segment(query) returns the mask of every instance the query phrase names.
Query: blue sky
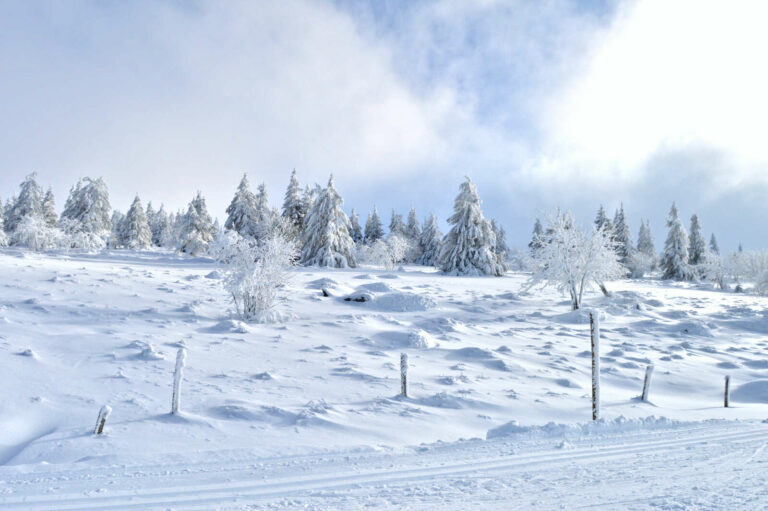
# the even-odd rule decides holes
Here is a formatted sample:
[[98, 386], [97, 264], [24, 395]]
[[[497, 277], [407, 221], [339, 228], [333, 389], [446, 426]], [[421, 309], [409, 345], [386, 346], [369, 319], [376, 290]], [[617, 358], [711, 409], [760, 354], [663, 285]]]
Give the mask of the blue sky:
[[26, 173], [36, 171], [42, 184], [53, 186], [60, 207], [70, 186], [82, 175], [104, 176], [110, 187], [114, 207], [126, 210], [134, 195], [175, 208], [184, 207], [198, 188], [205, 193], [212, 213], [221, 217], [244, 171], [253, 183], [266, 182], [275, 206], [280, 203], [291, 169], [296, 168], [301, 181], [325, 183], [332, 171], [348, 208], [356, 207], [363, 219], [375, 202], [385, 217], [393, 207], [404, 214], [413, 203], [421, 216], [434, 211], [444, 222], [464, 174], [476, 180], [487, 214], [503, 223], [514, 246], [526, 244], [534, 218], [556, 207], [573, 209], [582, 224], [591, 221], [600, 202], [611, 211], [623, 202], [635, 233], [641, 218], [649, 218], [659, 247], [663, 241], [665, 216], [673, 199], [686, 219], [696, 211], [707, 233], [714, 231], [724, 248], [762, 248], [768, 229], [762, 219], [768, 211], [768, 148], [762, 139], [768, 111], [768, 77], [761, 54], [768, 41], [759, 22], [766, 13], [762, 2], [613, 2], [461, 0], [381, 2], [292, 0], [284, 2], [194, 2], [0, 1], [0, 198], [13, 194]]

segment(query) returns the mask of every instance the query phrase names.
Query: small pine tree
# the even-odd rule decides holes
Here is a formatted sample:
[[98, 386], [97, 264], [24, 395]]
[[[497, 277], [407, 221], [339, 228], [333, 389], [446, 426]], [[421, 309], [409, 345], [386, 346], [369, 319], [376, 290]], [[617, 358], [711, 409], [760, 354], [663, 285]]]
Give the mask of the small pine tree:
[[107, 187], [102, 178], [94, 179], [86, 177], [79, 180], [71, 189], [60, 218], [60, 225], [69, 233], [88, 233], [104, 239], [108, 237], [111, 227], [111, 217], [112, 209], [109, 202], [109, 195]]
[[350, 226], [348, 218], [342, 209], [343, 201], [341, 197], [335, 189], [333, 177], [331, 174], [326, 188], [314, 201], [312, 207], [307, 214], [302, 239], [301, 263], [308, 266], [317, 265], [337, 268], [356, 267], [355, 246], [350, 234]]
[[152, 235], [145, 211], [137, 194], [122, 223], [121, 236], [121, 245], [132, 250], [149, 248], [152, 243]]
[[359, 217], [354, 207], [351, 211], [350, 220], [350, 224], [351, 234], [353, 241], [357, 244], [362, 243], [364, 238], [361, 226], [359, 221]]
[[417, 242], [420, 240], [421, 232], [421, 227], [417, 218], [415, 208], [412, 206], [409, 211], [406, 227], [406, 234], [408, 237], [410, 239]]
[[481, 202], [475, 184], [467, 177], [465, 182], [460, 185], [460, 191], [454, 202], [454, 214], [447, 220], [452, 226], [449, 232], [444, 237], [439, 258], [441, 268], [444, 272], [459, 275], [486, 275], [501, 276], [504, 272], [503, 266], [499, 264], [493, 251], [495, 244], [495, 236], [490, 224], [483, 215], [481, 208]]
[[420, 241], [421, 255], [417, 261], [424, 266], [433, 266], [437, 265], [442, 241], [443, 234], [439, 228], [437, 218], [433, 213], [428, 218], [424, 223], [424, 227], [421, 234]]
[[41, 188], [36, 181], [37, 173], [32, 173], [26, 176], [25, 180], [21, 183], [19, 196], [14, 202], [6, 218], [6, 229], [12, 233], [24, 218], [29, 217], [37, 219], [43, 217], [43, 193]]
[[374, 204], [373, 212], [368, 217], [365, 228], [364, 241], [366, 244], [371, 245], [382, 238], [384, 234], [382, 223], [375, 205]]
[[398, 235], [406, 237], [406, 228], [402, 215], [396, 214], [394, 210], [392, 210], [391, 219], [389, 226], [389, 236]]
[[494, 252], [496, 255], [498, 263], [502, 265], [506, 271], [507, 267], [507, 261], [509, 250], [506, 241], [506, 233], [503, 227], [494, 219], [491, 222], [491, 227], [495, 236], [495, 241]]
[[8, 220], [12, 214], [13, 208], [18, 197], [15, 194], [7, 199], [3, 207], [3, 216], [5, 220], [5, 224], [4, 228], [5, 232], [10, 233], [11, 231]]
[[282, 217], [286, 219], [293, 228], [296, 233], [300, 233], [303, 225], [306, 213], [305, 204], [301, 196], [301, 191], [295, 168], [292, 172], [288, 186], [285, 195], [282, 210]]
[[228, 230], [232, 230], [245, 237], [254, 237], [257, 231], [257, 226], [259, 219], [256, 201], [256, 197], [252, 192], [246, 174], [244, 174], [239, 185], [234, 197], [226, 210], [227, 216], [224, 227]]
[[118, 210], [114, 210], [111, 216], [111, 232], [106, 245], [111, 248], [120, 248], [122, 245], [122, 240], [124, 236], [123, 232], [124, 226], [125, 215]]
[[637, 248], [638, 252], [649, 258], [651, 264], [650, 269], [655, 269], [658, 264], [658, 258], [653, 239], [649, 221], [642, 221], [638, 235]]
[[51, 188], [49, 187], [44, 197], [42, 205], [43, 211], [43, 216], [47, 225], [52, 228], [56, 227], [58, 220], [58, 216], [55, 210], [55, 200], [54, 195]]
[[685, 280], [693, 280], [693, 272], [689, 266], [688, 247], [688, 237], [684, 227], [678, 216], [678, 210], [673, 202], [667, 221], [667, 226], [669, 230], [661, 263], [662, 270], [664, 279]]
[[632, 243], [630, 230], [624, 213], [623, 204], [621, 204], [620, 208], [616, 213], [613, 224], [613, 237], [619, 261], [623, 265], [627, 267], [634, 251], [634, 248]]
[[710, 247], [710, 251], [718, 255], [720, 254], [720, 251], [718, 243], [714, 233], [712, 233], [710, 239], [709, 245]]
[[706, 242], [703, 236], [700, 223], [697, 215], [695, 213], [691, 218], [691, 222], [688, 253], [689, 259], [688, 261], [690, 265], [695, 266], [704, 263], [706, 254]]
[[269, 202], [267, 190], [265, 183], [261, 183], [259, 186], [255, 195], [255, 207], [257, 218], [257, 223], [271, 222], [272, 217], [272, 211], [269, 206]]
[[208, 213], [205, 200], [199, 191], [189, 205], [187, 212], [181, 216], [179, 223], [179, 235], [178, 248], [180, 252], [186, 253], [194, 256], [206, 253], [210, 244], [214, 240], [212, 219]]
[[532, 254], [542, 246], [543, 242], [543, 237], [544, 233], [542, 224], [539, 218], [536, 218], [532, 234], [532, 238], [528, 245], [529, 249]]
[[[6, 247], [8, 244], [8, 239], [4, 227], [4, 213], [3, 208], [0, 208], [0, 247]], [[2, 201], [0, 201], [0, 204], [2, 204]]]
[[594, 223], [597, 229], [602, 229], [611, 236], [613, 235], [614, 226], [611, 221], [607, 216], [605, 211], [603, 205], [601, 204], [597, 213]]

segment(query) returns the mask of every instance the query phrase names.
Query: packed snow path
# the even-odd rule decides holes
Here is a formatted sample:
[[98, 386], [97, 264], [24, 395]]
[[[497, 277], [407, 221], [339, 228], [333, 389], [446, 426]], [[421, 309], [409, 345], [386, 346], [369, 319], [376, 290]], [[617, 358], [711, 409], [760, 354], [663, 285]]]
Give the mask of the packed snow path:
[[244, 453], [211, 453], [208, 461], [178, 460], [170, 464], [34, 470], [26, 474], [8, 467], [2, 468], [3, 492], [0, 502], [2, 509], [159, 509], [264, 508], [357, 509], [379, 507], [434, 509], [466, 509], [473, 507], [507, 509], [581, 509], [586, 508], [637, 509], [765, 509], [768, 505], [765, 481], [768, 474], [768, 423], [712, 421], [703, 423], [673, 424], [629, 433], [606, 428], [606, 434], [589, 434], [570, 439], [541, 430], [521, 435], [426, 446], [394, 452], [370, 451], [259, 459]]

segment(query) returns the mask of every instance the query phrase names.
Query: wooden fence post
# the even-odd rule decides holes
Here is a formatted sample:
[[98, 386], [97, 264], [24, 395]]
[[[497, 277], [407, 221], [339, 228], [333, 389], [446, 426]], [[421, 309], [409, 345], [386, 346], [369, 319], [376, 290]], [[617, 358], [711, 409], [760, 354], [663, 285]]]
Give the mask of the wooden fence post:
[[599, 326], [599, 317], [596, 311], [589, 312], [590, 324], [591, 343], [592, 365], [592, 420], [598, 420], [600, 413], [600, 391], [599, 340], [600, 335]]
[[641, 396], [641, 400], [644, 402], [647, 402], [649, 397], [649, 391], [651, 380], [652, 375], [654, 368], [652, 364], [647, 366], [645, 373], [643, 388]]
[[730, 403], [730, 398], [729, 394], [730, 386], [730, 376], [726, 374], [725, 378], [724, 399], [724, 407], [729, 407]]
[[186, 350], [180, 347], [177, 353], [174, 375], [173, 389], [171, 414], [175, 414], [179, 412], [180, 406], [180, 399], [182, 375], [186, 357]]
[[404, 397], [408, 397], [407, 388], [407, 379], [408, 361], [408, 357], [406, 353], [401, 353], [400, 360], [401, 386], [401, 395]]
[[103, 434], [104, 428], [106, 421], [112, 410], [110, 406], [104, 405], [100, 410], [95, 428], [94, 430], [94, 434], [99, 435]]

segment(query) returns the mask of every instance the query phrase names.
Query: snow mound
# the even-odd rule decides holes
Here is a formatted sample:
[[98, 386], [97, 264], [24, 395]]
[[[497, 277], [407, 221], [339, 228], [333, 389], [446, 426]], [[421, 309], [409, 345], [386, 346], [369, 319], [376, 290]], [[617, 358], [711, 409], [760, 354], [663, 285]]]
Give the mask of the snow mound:
[[392, 287], [386, 283], [382, 282], [375, 282], [371, 283], [365, 284], [359, 286], [356, 291], [358, 292], [367, 291], [375, 293], [386, 293], [394, 291]]
[[452, 350], [448, 353], [447, 358], [457, 360], [468, 362], [476, 362], [490, 369], [508, 372], [513, 371], [523, 372], [523, 368], [508, 363], [497, 356], [492, 352], [486, 349], [475, 347], [469, 347]]
[[[553, 321], [566, 324], [589, 324], [589, 315], [591, 311], [587, 309], [580, 309], [557, 315], [550, 318]], [[607, 318], [603, 311], [598, 311], [599, 320], [603, 321]]]
[[363, 343], [370, 346], [382, 349], [402, 349], [406, 348], [427, 349], [437, 347], [438, 343], [430, 334], [422, 330], [413, 330], [409, 332], [393, 331], [386, 331], [375, 334], [372, 339], [365, 339]]
[[231, 319], [220, 321], [220, 322], [207, 329], [207, 332], [216, 333], [240, 333], [242, 334], [251, 332], [249, 326], [242, 321]]
[[135, 356], [136, 359], [149, 361], [156, 360], [162, 360], [165, 358], [162, 352], [157, 351], [155, 347], [151, 344], [147, 344], [141, 351], [140, 353]]
[[205, 275], [205, 278], [210, 279], [220, 279], [222, 278], [222, 274], [218, 270], [214, 270]]
[[714, 336], [711, 330], [712, 326], [700, 321], [685, 321], [678, 324], [676, 328], [681, 334], [694, 336], [707, 337], [712, 338]]
[[756, 380], [741, 385], [735, 388], [731, 393], [731, 401], [745, 403], [768, 403], [768, 380]]
[[488, 439], [520, 435], [527, 436], [560, 437], [571, 438], [638, 431], [671, 428], [678, 427], [686, 423], [662, 417], [649, 416], [645, 418], [629, 419], [622, 416], [615, 419], [608, 420], [604, 419], [585, 423], [563, 424], [551, 422], [541, 426], [522, 426], [515, 420], [488, 431], [486, 437]]
[[437, 341], [428, 333], [423, 330], [414, 330], [409, 333], [409, 342], [412, 347], [425, 349], [437, 347], [438, 345]]
[[423, 406], [448, 409], [456, 409], [475, 408], [482, 407], [483, 403], [473, 400], [456, 396], [443, 391], [428, 397], [416, 399], [415, 402]]
[[343, 299], [346, 303], [366, 303], [368, 307], [376, 310], [390, 312], [412, 312], [425, 311], [436, 307], [437, 303], [431, 298], [427, 296], [408, 292], [402, 292], [394, 291], [391, 287], [384, 283], [372, 283], [359, 286], [356, 291]]
[[36, 352], [34, 352], [31, 348], [27, 348], [27, 349], [17, 353], [17, 355], [31, 358], [36, 360], [39, 359], [39, 358]]

